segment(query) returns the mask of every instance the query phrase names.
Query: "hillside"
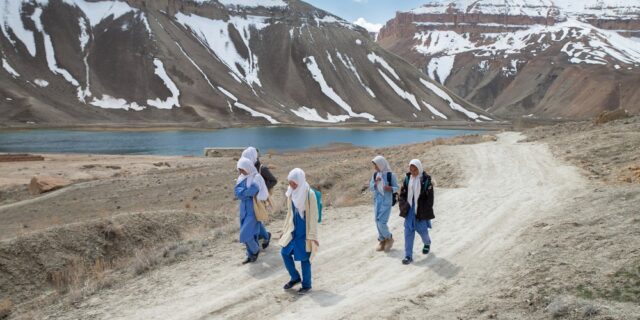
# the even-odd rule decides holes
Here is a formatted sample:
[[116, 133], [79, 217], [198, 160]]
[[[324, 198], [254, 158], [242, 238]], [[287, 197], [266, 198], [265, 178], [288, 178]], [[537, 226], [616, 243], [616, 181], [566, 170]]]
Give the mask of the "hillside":
[[640, 44], [640, 1], [517, 0], [461, 0], [457, 1], [430, 1], [418, 8], [407, 12], [398, 12], [395, 18], [389, 21], [381, 31], [378, 40], [380, 45], [401, 56], [420, 68], [434, 80], [446, 85], [450, 90], [490, 112], [507, 117], [522, 117], [577, 119], [590, 118], [605, 110], [623, 108], [635, 113], [640, 112]]
[[455, 121], [470, 122], [489, 121], [490, 116], [432, 82], [411, 65], [374, 44], [365, 30], [300, 1], [269, 0], [260, 2], [240, 0], [203, 1], [171, 0], [149, 1], [23, 0], [0, 2], [0, 39], [3, 70], [0, 71], [0, 126], [69, 126], [111, 124], [132, 126], [176, 124], [210, 127], [281, 124], [438, 122]]

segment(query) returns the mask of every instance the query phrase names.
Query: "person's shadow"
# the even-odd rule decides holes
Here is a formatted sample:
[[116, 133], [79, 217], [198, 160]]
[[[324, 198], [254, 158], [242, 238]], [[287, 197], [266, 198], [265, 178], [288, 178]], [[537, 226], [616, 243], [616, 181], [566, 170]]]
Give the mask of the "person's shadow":
[[[447, 279], [450, 279], [456, 276], [462, 269], [462, 267], [458, 266], [443, 258], [438, 258], [435, 253], [432, 252], [427, 255], [425, 259], [417, 258], [414, 254], [414, 260], [413, 264], [419, 266], [424, 266], [429, 268], [434, 271], [438, 275]], [[397, 249], [393, 249], [386, 253], [390, 257], [400, 259], [404, 258], [404, 251]]]
[[340, 301], [344, 299], [344, 296], [329, 291], [323, 290], [312, 290], [309, 295], [311, 299], [319, 305], [323, 307], [328, 307], [333, 306], [340, 302]]
[[335, 305], [345, 298], [344, 296], [325, 290], [321, 290], [323, 289], [317, 290], [314, 289], [305, 295], [298, 295], [297, 290], [291, 290], [285, 291], [294, 298], [292, 299], [298, 301], [296, 300], [302, 299], [307, 297], [311, 299], [316, 303], [322, 307], [330, 307]]
[[454, 278], [463, 268], [443, 258], [439, 258], [433, 253], [429, 253], [426, 259], [422, 259], [417, 261], [414, 260], [414, 264], [418, 266], [425, 266], [432, 270], [437, 274], [442, 277], [448, 279]]
[[268, 247], [266, 250], [262, 250], [256, 262], [249, 264], [248, 273], [253, 277], [257, 279], [264, 279], [269, 277], [279, 272], [284, 270], [284, 267], [280, 253], [279, 247], [276, 246], [272, 247], [275, 243], [271, 243], [272, 246]]

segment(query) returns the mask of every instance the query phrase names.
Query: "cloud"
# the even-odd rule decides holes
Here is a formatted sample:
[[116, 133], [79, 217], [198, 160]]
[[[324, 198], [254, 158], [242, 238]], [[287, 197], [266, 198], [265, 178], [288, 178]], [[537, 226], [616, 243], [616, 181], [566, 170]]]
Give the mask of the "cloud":
[[354, 2], [359, 3], [366, 3], [369, 1], [367, 0], [353, 0]]
[[[359, 18], [352, 23], [359, 26], [360, 26], [364, 28], [370, 32], [374, 32], [376, 33], [380, 31], [380, 29], [384, 26], [381, 24], [371, 23], [367, 21], [366, 20], [365, 18], [361, 17]], [[358, 1], [362, 1], [364, 0], [360, 0]]]

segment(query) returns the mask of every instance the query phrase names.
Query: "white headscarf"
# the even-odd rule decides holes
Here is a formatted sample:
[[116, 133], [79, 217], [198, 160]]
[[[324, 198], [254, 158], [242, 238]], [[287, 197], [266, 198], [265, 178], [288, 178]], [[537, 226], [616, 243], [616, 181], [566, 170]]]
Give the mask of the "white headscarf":
[[289, 186], [287, 191], [286, 196], [291, 199], [298, 211], [301, 217], [304, 217], [305, 204], [308, 194], [310, 187], [306, 180], [305, 173], [301, 168], [295, 168], [289, 173], [288, 177], [288, 181], [292, 181], [297, 184], [297, 188], [295, 190]]
[[242, 153], [242, 157], [246, 158], [252, 161], [253, 164], [256, 165], [254, 164], [258, 161], [258, 157], [259, 155], [257, 149], [253, 147], [247, 147]]
[[251, 186], [251, 184], [255, 184], [259, 187], [259, 191], [257, 195], [257, 199], [263, 201], [267, 200], [269, 194], [264, 180], [258, 172], [251, 160], [243, 157], [244, 158], [240, 158], [237, 164], [237, 169], [242, 169], [249, 174], [246, 175], [240, 174], [237, 180], [237, 184], [241, 183], [242, 181], [247, 180], [247, 187]]
[[[377, 166], [380, 171], [377, 175], [383, 178], [386, 177], [385, 173], [387, 172], [391, 172], [391, 170], [388, 161], [382, 156], [379, 155], [374, 158], [373, 158], [372, 162], [377, 165]], [[378, 191], [382, 194], [384, 194], [384, 184], [382, 183], [378, 183], [377, 186]]]
[[413, 165], [418, 169], [419, 173], [417, 177], [410, 175], [410, 178], [408, 188], [408, 201], [413, 204], [414, 210], [417, 210], [417, 202], [421, 192], [421, 178], [423, 171], [423, 167], [419, 159], [414, 159], [410, 161], [410, 166]]

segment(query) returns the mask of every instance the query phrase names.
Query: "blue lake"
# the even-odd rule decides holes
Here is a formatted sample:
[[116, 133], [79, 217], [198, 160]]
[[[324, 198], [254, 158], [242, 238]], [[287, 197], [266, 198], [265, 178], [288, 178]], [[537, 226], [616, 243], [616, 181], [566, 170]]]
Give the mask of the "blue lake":
[[326, 146], [336, 143], [346, 143], [366, 147], [381, 147], [428, 141], [443, 137], [449, 137], [482, 132], [471, 130], [416, 129], [403, 128], [373, 129], [261, 127], [259, 128], [237, 128], [209, 131], [84, 131], [62, 130], [37, 130], [6, 132], [0, 132], [0, 152], [47, 153], [129, 154], [134, 155], [202, 155], [204, 147], [238, 147], [255, 146], [261, 150], [292, 151]]

